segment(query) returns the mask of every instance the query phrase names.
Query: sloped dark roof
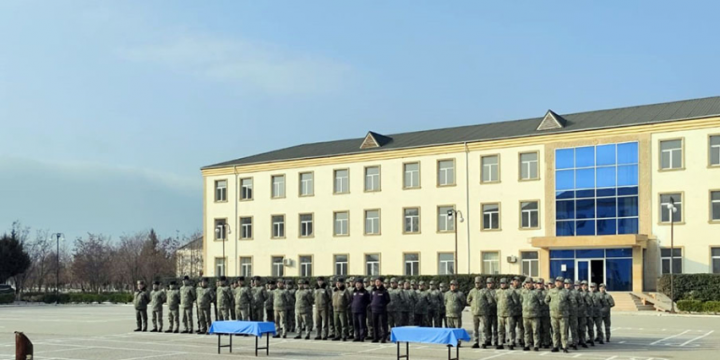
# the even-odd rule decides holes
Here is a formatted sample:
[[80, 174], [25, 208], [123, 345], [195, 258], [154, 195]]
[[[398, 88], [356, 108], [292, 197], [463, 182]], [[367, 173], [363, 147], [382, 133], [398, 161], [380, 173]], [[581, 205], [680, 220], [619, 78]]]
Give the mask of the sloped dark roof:
[[191, 249], [202, 248], [203, 238], [204, 237], [200, 236], [193, 240], [192, 240], [185, 244], [179, 247], [178, 250], [185, 249]]
[[202, 169], [221, 168], [231, 166], [273, 162], [297, 159], [326, 157], [369, 152], [375, 152], [468, 142], [473, 142], [571, 132], [595, 129], [613, 128], [636, 125], [684, 120], [720, 115], [720, 96], [705, 98], [629, 107], [561, 115], [566, 122], [564, 128], [538, 131], [536, 129], [544, 117], [421, 131], [386, 135], [393, 140], [379, 148], [359, 149], [364, 137], [299, 145], [207, 166]]

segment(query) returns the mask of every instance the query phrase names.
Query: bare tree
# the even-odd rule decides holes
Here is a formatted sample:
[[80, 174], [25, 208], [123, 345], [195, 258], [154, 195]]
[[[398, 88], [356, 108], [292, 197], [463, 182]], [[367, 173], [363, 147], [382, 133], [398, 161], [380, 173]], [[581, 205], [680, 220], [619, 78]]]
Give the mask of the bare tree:
[[31, 265], [27, 272], [27, 281], [28, 288], [34, 287], [38, 291], [42, 291], [44, 285], [47, 289], [48, 278], [55, 268], [55, 262], [56, 262], [54, 241], [50, 240], [49, 230], [37, 230], [36, 235], [34, 240], [28, 242], [28, 254], [30, 255]]
[[79, 238], [75, 239], [75, 249], [73, 256], [72, 270], [74, 278], [80, 285], [84, 291], [86, 286], [93, 292], [98, 292], [103, 286], [108, 285], [111, 281], [111, 275], [112, 251], [109, 238], [101, 234], [93, 234], [89, 233], [87, 239]]

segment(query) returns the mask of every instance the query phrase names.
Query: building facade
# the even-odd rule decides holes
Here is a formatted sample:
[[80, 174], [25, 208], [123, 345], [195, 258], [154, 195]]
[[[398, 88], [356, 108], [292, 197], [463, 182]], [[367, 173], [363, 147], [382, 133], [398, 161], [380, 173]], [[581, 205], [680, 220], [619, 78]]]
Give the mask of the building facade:
[[[234, 276], [383, 275], [485, 274], [514, 273], [543, 277], [560, 276], [606, 283], [611, 291], [652, 290], [659, 275], [665, 272], [685, 273], [720, 272], [720, 97], [562, 115], [549, 111], [539, 118], [383, 136], [372, 131], [363, 138], [302, 145], [209, 166], [202, 169], [204, 180], [204, 234], [205, 274]], [[671, 262], [671, 238], [675, 246]]]

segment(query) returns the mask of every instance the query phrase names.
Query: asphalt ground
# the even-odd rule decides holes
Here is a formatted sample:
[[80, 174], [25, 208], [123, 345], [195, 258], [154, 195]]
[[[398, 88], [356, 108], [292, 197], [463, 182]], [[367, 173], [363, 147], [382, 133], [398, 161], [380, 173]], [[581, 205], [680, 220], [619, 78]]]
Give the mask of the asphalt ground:
[[[223, 354], [217, 355], [217, 336], [155, 333], [136, 333], [132, 331], [135, 326], [134, 309], [127, 305], [115, 305], [19, 306], [0, 306], [0, 360], [15, 359], [15, 342], [14, 331], [23, 331], [34, 344], [35, 360], [123, 360], [164, 359], [168, 360], [254, 358], [255, 337], [233, 337], [233, 353], [223, 349]], [[469, 344], [463, 344], [460, 350], [460, 359], [539, 359], [641, 360], [684, 359], [720, 359], [720, 316], [666, 315], [652, 312], [636, 313], [615, 312], [612, 317], [612, 337], [610, 343], [576, 351], [570, 350], [570, 354], [552, 353], [546, 350], [525, 352], [519, 350], [471, 349]], [[395, 359], [397, 354], [396, 344], [383, 344], [302, 340], [289, 339], [270, 339], [270, 356], [261, 353], [258, 358], [281, 359], [355, 359], [360, 360]], [[410, 344], [410, 359], [447, 359], [447, 347], [440, 345]], [[463, 324], [472, 324], [470, 314], [465, 311]], [[227, 344], [228, 338], [223, 336], [222, 342]]]

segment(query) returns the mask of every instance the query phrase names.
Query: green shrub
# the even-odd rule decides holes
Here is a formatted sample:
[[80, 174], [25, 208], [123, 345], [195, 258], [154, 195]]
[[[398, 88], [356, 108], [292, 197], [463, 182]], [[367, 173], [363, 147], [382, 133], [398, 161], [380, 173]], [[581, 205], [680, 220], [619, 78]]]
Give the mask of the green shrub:
[[0, 294], [0, 304], [9, 304], [13, 303], [15, 299], [15, 295], [11, 293], [9, 294]]
[[[674, 300], [697, 300], [702, 302], [715, 301], [720, 301], [720, 274], [677, 274], [673, 276], [674, 286]], [[658, 291], [670, 297], [670, 275], [665, 273], [658, 281]]]
[[715, 313], [720, 313], [720, 301], [708, 301], [704, 303], [703, 304], [703, 310], [704, 312]]
[[677, 303], [677, 307], [680, 311], [697, 312], [702, 312], [703, 310], [703, 304], [701, 301], [693, 300], [679, 300]]
[[56, 296], [54, 293], [23, 293], [23, 301], [34, 302], [43, 302], [49, 304], [53, 304], [57, 302], [61, 304], [75, 303], [80, 304], [87, 304], [108, 302], [115, 303], [131, 303], [133, 300], [133, 293], [122, 293], [118, 292], [116, 293], [61, 293]]

